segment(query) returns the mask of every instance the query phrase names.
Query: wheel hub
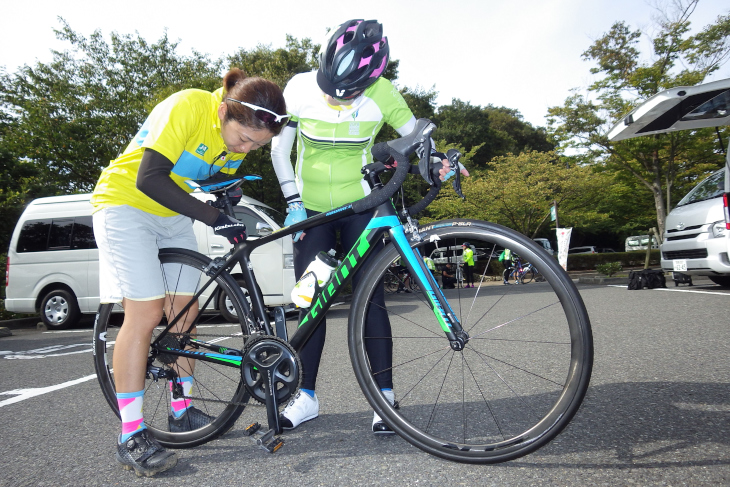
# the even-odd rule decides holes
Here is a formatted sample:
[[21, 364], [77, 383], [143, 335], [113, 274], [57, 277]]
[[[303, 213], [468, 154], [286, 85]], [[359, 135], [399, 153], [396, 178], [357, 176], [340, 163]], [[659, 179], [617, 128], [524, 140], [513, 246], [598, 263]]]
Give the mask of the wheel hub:
[[272, 383], [271, 388], [275, 391], [277, 404], [281, 404], [287, 401], [294, 393], [300, 385], [301, 371], [301, 364], [295, 351], [287, 342], [279, 338], [271, 336], [263, 336], [250, 340], [245, 346], [241, 368], [242, 379], [247, 390], [257, 401], [264, 403], [266, 399], [265, 374], [269, 376]]

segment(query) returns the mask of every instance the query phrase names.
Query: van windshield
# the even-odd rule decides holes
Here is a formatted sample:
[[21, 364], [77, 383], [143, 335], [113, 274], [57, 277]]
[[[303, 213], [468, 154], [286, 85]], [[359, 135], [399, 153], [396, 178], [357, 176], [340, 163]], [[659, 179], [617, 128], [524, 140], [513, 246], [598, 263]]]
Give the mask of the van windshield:
[[724, 169], [723, 169], [716, 172], [704, 180], [685, 196], [677, 205], [678, 207], [722, 196], [724, 192]]

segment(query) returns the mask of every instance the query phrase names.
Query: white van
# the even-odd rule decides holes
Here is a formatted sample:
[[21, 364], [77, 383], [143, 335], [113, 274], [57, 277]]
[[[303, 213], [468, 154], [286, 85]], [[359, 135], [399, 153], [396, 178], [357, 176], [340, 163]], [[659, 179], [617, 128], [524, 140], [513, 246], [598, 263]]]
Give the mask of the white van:
[[[92, 208], [89, 193], [36, 199], [28, 205], [18, 221], [11, 239], [7, 263], [5, 309], [18, 313], [40, 313], [41, 320], [50, 328], [61, 329], [75, 324], [82, 314], [95, 314], [99, 305], [98, 254], [92, 228]], [[290, 295], [295, 282], [291, 239], [284, 238], [257, 248], [252, 254], [252, 263], [267, 306], [287, 305], [291, 302]], [[254, 199], [244, 196], [234, 209], [237, 218], [246, 223], [248, 237], [254, 239], [258, 237], [257, 223], [261, 222], [276, 230], [284, 226], [284, 215]], [[215, 235], [210, 227], [196, 221], [194, 226], [199, 252], [213, 258], [225, 254], [231, 246], [225, 237]], [[226, 305], [225, 299], [218, 299], [211, 305], [230, 321], [236, 321], [233, 308]], [[212, 199], [212, 196], [197, 192], [192, 194], [202, 200]], [[240, 279], [234, 270], [234, 278]]]
[[[726, 169], [720, 169], [700, 183], [682, 199], [667, 217], [661, 250], [661, 265], [663, 270], [693, 275], [708, 276], [714, 283], [730, 287], [730, 218], [727, 214], [727, 198], [724, 194], [730, 193], [730, 172]], [[635, 109], [609, 132], [609, 140], [616, 141], [641, 136], [684, 130], [730, 125], [730, 78], [701, 85], [668, 89], [654, 96]], [[730, 153], [726, 157], [726, 168], [730, 167]]]
[[[628, 237], [625, 241], [625, 251], [628, 252], [638, 250], [646, 250], [649, 243], [649, 235], [639, 235]], [[651, 249], [659, 249], [659, 244], [656, 238], [652, 238]]]
[[544, 238], [534, 238], [533, 240], [542, 246], [545, 251], [548, 252], [551, 256], [555, 256], [556, 253], [553, 248], [550, 241], [548, 239]]

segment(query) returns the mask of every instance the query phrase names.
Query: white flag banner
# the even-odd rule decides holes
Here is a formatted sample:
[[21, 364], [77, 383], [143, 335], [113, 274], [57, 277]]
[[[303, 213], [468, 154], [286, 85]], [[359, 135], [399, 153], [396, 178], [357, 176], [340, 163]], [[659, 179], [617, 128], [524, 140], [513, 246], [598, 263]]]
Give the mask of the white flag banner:
[[558, 260], [563, 269], [567, 271], [567, 258], [571, 235], [572, 231], [572, 227], [565, 228], [556, 228], [557, 237], [558, 255]]

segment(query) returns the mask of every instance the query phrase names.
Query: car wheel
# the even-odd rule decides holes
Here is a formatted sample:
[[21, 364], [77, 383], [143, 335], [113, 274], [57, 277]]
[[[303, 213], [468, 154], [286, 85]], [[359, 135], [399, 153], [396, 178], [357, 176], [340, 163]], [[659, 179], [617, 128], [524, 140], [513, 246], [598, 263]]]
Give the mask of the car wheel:
[[716, 284], [717, 284], [724, 287], [730, 287], [730, 276], [708, 276], [710, 280]]
[[80, 310], [76, 298], [72, 292], [64, 289], [56, 289], [46, 294], [41, 301], [40, 306], [40, 316], [43, 323], [50, 329], [60, 330], [65, 329], [78, 323], [80, 316]]
[[[218, 308], [220, 313], [225, 320], [229, 322], [235, 323], [239, 322], [237, 314], [227, 293], [221, 292], [218, 298]], [[250, 307], [251, 303], [248, 290], [246, 288], [243, 280], [236, 280]]]

